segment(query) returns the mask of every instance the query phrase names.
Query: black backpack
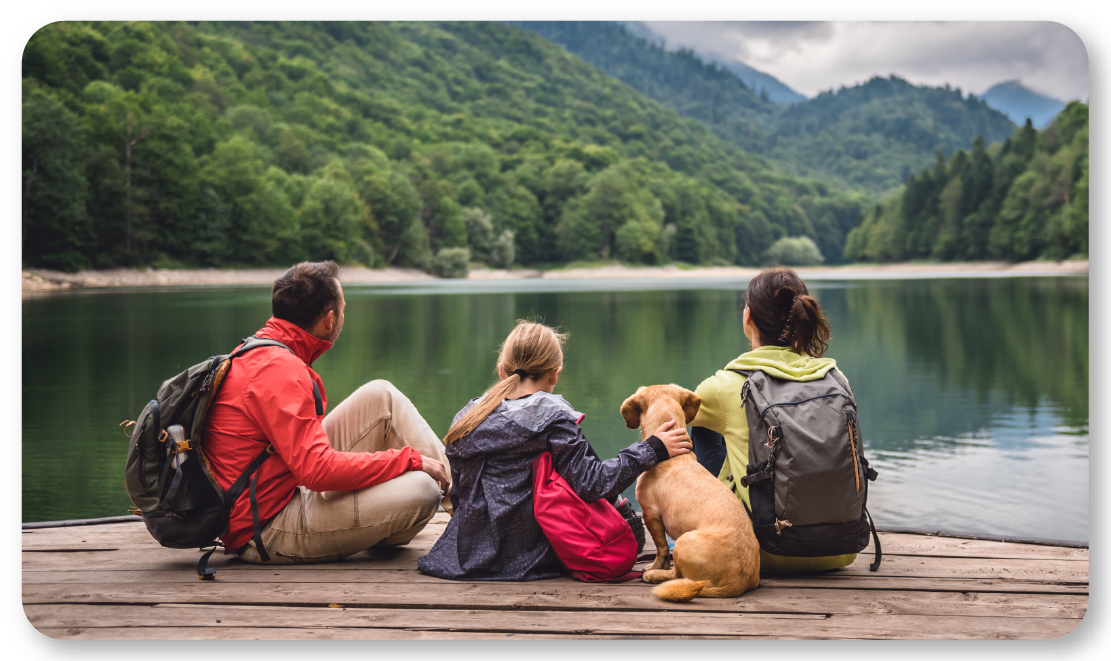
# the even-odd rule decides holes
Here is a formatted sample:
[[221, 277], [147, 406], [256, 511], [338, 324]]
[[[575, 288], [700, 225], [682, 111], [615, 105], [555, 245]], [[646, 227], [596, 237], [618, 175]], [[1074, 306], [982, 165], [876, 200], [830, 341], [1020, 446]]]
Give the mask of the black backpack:
[[[280, 341], [249, 336], [232, 354], [215, 356], [165, 381], [134, 423], [125, 466], [125, 486], [130, 499], [141, 514], [148, 531], [164, 548], [212, 548], [198, 561], [197, 572], [201, 579], [214, 579], [215, 571], [207, 567], [210, 556], [221, 545], [218, 539], [228, 531], [231, 507], [249, 484], [255, 546], [264, 562], [270, 559], [262, 542], [255, 488], [255, 473], [275, 450], [270, 444], [252, 461], [226, 493], [217, 482], [204, 449], [202, 431], [209, 405], [236, 357], [259, 347], [276, 346], [293, 352]], [[314, 381], [313, 388], [317, 414], [323, 413], [322, 399]], [[182, 426], [184, 439], [176, 442], [170, 428], [176, 425]]]
[[748, 487], [754, 533], [765, 552], [779, 556], [814, 557], [857, 553], [868, 546], [869, 530], [875, 543], [875, 559], [869, 571], [877, 572], [882, 556], [878, 535], [866, 507], [868, 484], [879, 476], [865, 458], [853, 394], [846, 379], [834, 368], [819, 380], [803, 382], [774, 378], [761, 371], [733, 371], [748, 376], [741, 391], [749, 430], [749, 465], [739, 484]]

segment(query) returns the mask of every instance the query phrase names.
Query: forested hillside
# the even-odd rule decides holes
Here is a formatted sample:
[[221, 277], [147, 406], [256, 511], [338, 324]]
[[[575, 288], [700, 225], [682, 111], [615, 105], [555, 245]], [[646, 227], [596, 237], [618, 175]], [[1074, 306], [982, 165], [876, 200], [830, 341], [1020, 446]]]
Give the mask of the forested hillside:
[[617, 257], [631, 262], [759, 263], [765, 249], [781, 236], [811, 236], [829, 261], [839, 260], [848, 231], [858, 223], [866, 197], [779, 172], [766, 160], [718, 138], [701, 122], [686, 119], [534, 34], [496, 23], [68, 23], [45, 26], [29, 41], [23, 56], [23, 262], [42, 267], [283, 265], [301, 259], [333, 258], [343, 263], [410, 265], [439, 270], [469, 249], [471, 257], [495, 266]]
[[708, 63], [690, 50], [667, 51], [655, 40], [635, 35], [622, 23], [593, 21], [579, 22], [544, 21], [521, 21], [508, 24], [535, 32], [646, 95], [687, 117], [702, 121], [718, 135], [750, 150], [763, 148], [774, 117], [780, 108], [766, 96], [761, 96], [730, 70], [714, 63]]
[[933, 167], [911, 177], [899, 192], [877, 206], [850, 235], [845, 251], [848, 259], [870, 261], [898, 261], [910, 259], [1024, 260], [1042, 257], [1056, 260], [1088, 252], [1088, 105], [1072, 101], [1048, 128], [1038, 133], [1029, 121], [1002, 144], [985, 149], [984, 140], [977, 140], [971, 151], [959, 150], [947, 161], [939, 154]]
[[877, 193], [902, 185], [909, 173], [930, 165], [938, 149], [948, 154], [968, 146], [980, 135], [990, 144], [1005, 139], [1017, 128], [1006, 116], [958, 89], [915, 86], [897, 77], [872, 79], [861, 85], [823, 93], [814, 98], [789, 105], [775, 104], [753, 93], [733, 72], [703, 60], [690, 51], [667, 52], [658, 42], [633, 35], [623, 24], [599, 22], [530, 22], [517, 24], [534, 31], [685, 116], [699, 120], [721, 138], [754, 153], [765, 155], [801, 176], [818, 176]]

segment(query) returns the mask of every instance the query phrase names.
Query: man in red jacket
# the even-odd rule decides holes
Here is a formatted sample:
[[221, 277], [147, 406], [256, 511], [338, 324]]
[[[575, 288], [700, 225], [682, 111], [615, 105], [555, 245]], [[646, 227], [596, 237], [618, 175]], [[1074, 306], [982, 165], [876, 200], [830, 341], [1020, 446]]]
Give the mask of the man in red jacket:
[[222, 538], [226, 552], [236, 552], [246, 562], [278, 564], [334, 561], [375, 546], [407, 544], [432, 518], [449, 489], [450, 474], [442, 443], [406, 397], [385, 380], [365, 384], [325, 416], [327, 401], [321, 378], [310, 365], [335, 343], [343, 326], [345, 305], [336, 262], [299, 263], [286, 271], [272, 286], [272, 317], [254, 336], [277, 340], [290, 349], [274, 346], [256, 348], [235, 358], [209, 408], [204, 434], [212, 470], [225, 491], [270, 444], [275, 452], [257, 468], [255, 489], [262, 545], [255, 539], [249, 491], [245, 490], [233, 506], [229, 530]]

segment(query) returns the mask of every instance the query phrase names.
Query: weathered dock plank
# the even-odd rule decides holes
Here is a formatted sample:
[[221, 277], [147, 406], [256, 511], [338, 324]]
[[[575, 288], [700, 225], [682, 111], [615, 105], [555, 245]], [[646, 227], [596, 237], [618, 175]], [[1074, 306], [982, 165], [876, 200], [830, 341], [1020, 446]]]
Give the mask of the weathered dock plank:
[[406, 548], [376, 549], [333, 564], [271, 567], [245, 564], [233, 556], [213, 556], [216, 581], [198, 582], [194, 572], [198, 551], [161, 549], [138, 522], [23, 531], [23, 602], [30, 622], [46, 635], [59, 638], [289, 639], [646, 638], [1054, 638], [1070, 632], [1085, 616], [1088, 600], [1088, 551], [1081, 549], [935, 537], [900, 533], [881, 533], [885, 559], [879, 573], [869, 573], [870, 548], [852, 566], [821, 574], [762, 577], [761, 587], [734, 599], [698, 599], [685, 605], [660, 601], [642, 581], [613, 585], [586, 584], [566, 578], [526, 583], [450, 582], [423, 575], [414, 568], [442, 531], [448, 517], [442, 514]]
[[[139, 628], [95, 628], [85, 629], [77, 627], [68, 629], [46, 628], [38, 629], [44, 634], [53, 638], [83, 640], [209, 640], [213, 639], [228, 640], [446, 640], [505, 640], [522, 639], [537, 640], [590, 639], [594, 640], [663, 639], [737, 639], [729, 636], [706, 636], [690, 635], [668, 636], [604, 635], [567, 634], [561, 635], [498, 633], [480, 633], [410, 629], [379, 629], [365, 628], [345, 629], [313, 628], [240, 628], [196, 627], [174, 630], [172, 636], [167, 634], [165, 629]], [[766, 639], [771, 637], [761, 636], [750, 636], [745, 639]]]
[[[688, 603], [664, 604], [641, 585], [609, 585], [592, 588], [567, 584], [552, 586], [546, 581], [541, 585], [530, 583], [496, 583], [460, 585], [453, 592], [456, 608], [498, 610], [577, 610], [713, 612], [769, 612], [803, 614], [875, 614], [992, 616], [1003, 614], [1024, 617], [1082, 617], [1087, 607], [1087, 595], [1067, 595], [901, 591], [839, 591], [799, 588], [761, 589], [733, 599], [700, 599]], [[446, 608], [443, 587], [427, 585], [368, 584], [356, 600], [346, 599], [344, 605], [369, 608]], [[111, 595], [97, 592], [93, 586], [83, 586], [82, 597], [60, 602], [51, 594], [25, 598], [25, 604], [55, 608], [102, 607]], [[206, 601], [200, 602], [180, 594], [173, 603], [140, 595], [111, 603], [152, 606], [188, 606], [218, 603], [220, 597], [233, 598], [241, 594], [243, 588], [237, 587], [223, 595], [208, 593]], [[312, 596], [323, 597], [316, 605], [325, 606], [342, 598], [333, 586], [321, 585], [311, 592], [297, 591], [302, 599]], [[258, 604], [275, 604], [268, 593]], [[258, 590], [257, 584], [251, 584], [250, 591]], [[165, 597], [164, 591], [154, 596]]]
[[166, 621], [172, 621], [171, 630], [190, 627], [190, 621], [211, 629], [268, 628], [278, 635], [283, 628], [355, 628], [515, 634], [635, 635], [640, 636], [682, 635], [778, 638], [899, 638], [978, 639], [1053, 638], [1071, 631], [1080, 620], [1072, 618], [975, 617], [894, 615], [791, 615], [779, 614], [642, 612], [634, 614], [606, 611], [499, 611], [494, 618], [490, 611], [472, 610], [284, 608], [240, 609], [209, 607], [176, 611], [172, 615], [149, 608], [144, 613], [135, 607], [114, 608], [103, 615], [44, 612], [31, 615], [32, 623], [53, 629], [81, 628], [86, 630], [106, 626], [107, 617], [114, 627], [154, 627], [166, 630]]
[[[885, 556], [878, 572], [870, 572], [868, 566], [872, 561], [872, 555], [860, 555], [856, 562], [838, 572], [840, 576], [886, 577], [905, 576], [936, 578], [997, 578], [1002, 580], [1019, 579], [1025, 580], [1086, 581], [1088, 574], [1088, 562], [1037, 559], [993, 559], [909, 556]], [[179, 572], [195, 566], [199, 554], [194, 551], [179, 552], [172, 558], [160, 559], [162, 549], [156, 547], [152, 549], [119, 549], [109, 555], [102, 555], [105, 551], [67, 551], [25, 550], [24, 570], [48, 570], [69, 568], [78, 569], [89, 563], [101, 564], [105, 561], [129, 568], [177, 568]], [[337, 582], [337, 572], [353, 572], [403, 570], [411, 569], [418, 555], [407, 549], [393, 557], [376, 561], [365, 558], [354, 558], [326, 569], [326, 565], [303, 566], [299, 572], [307, 578], [323, 571], [328, 572], [332, 582]], [[217, 574], [222, 579], [236, 570], [229, 568], [227, 574]], [[273, 568], [259, 567], [255, 571], [265, 571]], [[243, 564], [234, 560], [232, 566]], [[348, 568], [356, 563], [362, 566]], [[220, 565], [213, 564], [219, 571]]]
[[[866, 566], [860, 570], [850, 567], [825, 574], [765, 576], [760, 580], [763, 587], [803, 587], [849, 589], [929, 590], [987, 592], [1041, 592], [1071, 594], [1088, 594], [1087, 571], [1059, 571], [1028, 569], [995, 574], [974, 568], [916, 567], [883, 569], [876, 573], [868, 572]], [[355, 561], [333, 564], [336, 574], [328, 583], [357, 585], [369, 583], [429, 584], [446, 589], [448, 585], [464, 585], [470, 582], [448, 582], [407, 569], [403, 565], [415, 566], [416, 557], [411, 557], [408, 562], [390, 562], [391, 566], [348, 568]], [[75, 554], [67, 554], [61, 558], [38, 558], [42, 554], [34, 553], [35, 558], [23, 562], [24, 573], [78, 571], [86, 573], [85, 582], [110, 581], [114, 570], [122, 569], [120, 562], [107, 558], [72, 558]], [[316, 582], [323, 566], [319, 564], [315, 569], [287, 567], [234, 568], [215, 565], [218, 583], [243, 582], [238, 572], [264, 574], [278, 569], [283, 582]], [[179, 562], [135, 562], [127, 566], [137, 570], [162, 572], [172, 585], [197, 582], [194, 570], [198, 556], [194, 554], [187, 560]], [[89, 575], [100, 572], [100, 576], [94, 580]], [[147, 590], [152, 587], [149, 583], [140, 587]]]
[[[949, 538], [898, 533], [883, 533], [883, 546], [884, 556], [911, 555], [918, 556], [963, 557], [1005, 559], [1048, 559], [1088, 561], [1088, 549], [1073, 548]], [[72, 528], [52, 528], [23, 531], [23, 549], [71, 549], [116, 548], [131, 545], [146, 545], [159, 549], [140, 522]], [[442, 513], [406, 547], [418, 551], [427, 551], [442, 531], [438, 526], [446, 525], [447, 515]], [[644, 552], [651, 552], [654, 548], [650, 538]], [[871, 555], [870, 546], [861, 555]]]

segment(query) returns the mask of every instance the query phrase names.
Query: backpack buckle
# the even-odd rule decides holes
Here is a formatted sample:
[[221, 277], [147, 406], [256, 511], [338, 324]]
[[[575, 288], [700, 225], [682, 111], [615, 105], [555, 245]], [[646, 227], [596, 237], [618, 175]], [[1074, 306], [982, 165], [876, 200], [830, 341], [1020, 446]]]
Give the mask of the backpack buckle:
[[162, 429], [160, 433], [157, 438], [158, 441], [162, 443], [166, 443], [169, 437], [169, 435], [166, 429]]
[[193, 449], [193, 447], [190, 440], [186, 439], [185, 441], [175, 442], [177, 448], [177, 452], [187, 451]]

